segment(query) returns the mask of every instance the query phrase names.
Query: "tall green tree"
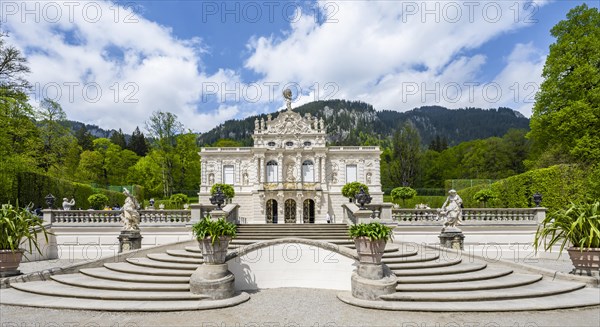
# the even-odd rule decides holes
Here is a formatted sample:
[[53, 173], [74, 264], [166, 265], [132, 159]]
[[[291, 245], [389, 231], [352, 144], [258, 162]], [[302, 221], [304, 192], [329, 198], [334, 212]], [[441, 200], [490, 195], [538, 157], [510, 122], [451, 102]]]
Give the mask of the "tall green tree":
[[176, 167], [176, 136], [182, 133], [183, 129], [182, 123], [178, 121], [175, 114], [169, 112], [155, 111], [146, 123], [146, 128], [153, 139], [153, 147], [160, 159], [160, 165], [162, 170], [163, 186], [163, 197], [169, 197], [173, 194], [175, 180], [174, 176]]
[[148, 153], [148, 142], [145, 137], [143, 133], [139, 130], [139, 127], [135, 127], [137, 128], [132, 133], [130, 141], [128, 145], [128, 149], [134, 152], [139, 156], [143, 157], [144, 156]]
[[84, 125], [76, 131], [75, 134], [78, 144], [82, 149], [83, 150], [93, 150], [93, 143], [94, 137]]
[[49, 99], [42, 100], [39, 108], [37, 111], [37, 115], [40, 133], [43, 144], [43, 150], [41, 153], [41, 166], [46, 173], [53, 169], [60, 171], [64, 168], [64, 163], [72, 148], [78, 148], [77, 141], [68, 128], [63, 125], [66, 119], [66, 115], [59, 103]]
[[406, 121], [403, 125], [394, 135], [392, 143], [392, 155], [387, 164], [388, 172], [391, 183], [395, 186], [408, 186], [413, 184], [419, 171], [419, 162], [421, 150], [421, 139], [417, 130], [410, 121]]
[[127, 147], [126, 139], [125, 136], [120, 128], [119, 129], [119, 130], [112, 133], [112, 136], [111, 134], [110, 139], [113, 144], [118, 145], [122, 149], [126, 149]]
[[567, 15], [567, 19], [561, 21], [551, 29], [551, 34], [557, 39], [551, 46], [542, 74], [544, 80], [537, 95], [530, 124], [531, 128], [530, 136], [533, 141], [537, 157], [544, 159], [542, 165], [552, 164], [558, 161], [566, 154], [566, 161], [589, 163], [600, 162], [600, 14], [597, 8], [589, 8], [585, 3], [572, 9]]

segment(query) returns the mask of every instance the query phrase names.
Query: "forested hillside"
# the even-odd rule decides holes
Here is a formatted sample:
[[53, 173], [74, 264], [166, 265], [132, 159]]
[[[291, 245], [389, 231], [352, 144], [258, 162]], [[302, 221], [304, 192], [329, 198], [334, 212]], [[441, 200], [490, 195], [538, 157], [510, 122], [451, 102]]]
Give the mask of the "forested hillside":
[[[293, 109], [303, 115], [309, 113], [314, 116], [322, 117], [326, 120], [329, 143], [333, 145], [347, 145], [368, 144], [391, 137], [406, 121], [410, 121], [420, 134], [422, 144], [427, 145], [438, 138], [446, 141], [447, 145], [453, 146], [465, 141], [504, 135], [510, 129], [528, 129], [529, 120], [519, 113], [508, 108], [489, 109], [469, 108], [453, 110], [437, 106], [430, 106], [418, 108], [405, 112], [387, 110], [377, 111], [370, 105], [364, 102], [340, 100], [329, 100], [312, 102]], [[230, 120], [199, 136], [199, 145], [210, 145], [223, 138], [233, 139], [247, 146], [252, 145], [251, 135], [254, 128], [254, 121], [257, 117], [266, 119], [266, 115], [259, 115], [240, 120]], [[272, 117], [276, 117], [278, 113], [274, 113]]]

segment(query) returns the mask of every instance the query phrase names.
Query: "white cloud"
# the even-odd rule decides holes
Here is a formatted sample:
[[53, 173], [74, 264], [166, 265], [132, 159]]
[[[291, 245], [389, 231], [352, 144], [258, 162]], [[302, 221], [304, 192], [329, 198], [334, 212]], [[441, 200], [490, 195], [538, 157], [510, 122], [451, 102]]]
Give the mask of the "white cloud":
[[[334, 82], [340, 91], [334, 97], [368, 102], [381, 109], [407, 110], [417, 106], [437, 104], [452, 107], [472, 106], [495, 107], [502, 105], [518, 106], [525, 114], [532, 105], [507, 101], [507, 88], [516, 81], [522, 84], [540, 79], [530, 77], [541, 73], [539, 57], [532, 57], [532, 45], [517, 45], [501, 74], [495, 80], [481, 81], [481, 72], [487, 60], [483, 54], [468, 54], [502, 34], [528, 25], [523, 19], [516, 19], [515, 2], [485, 2], [475, 3], [453, 2], [335, 1], [335, 23], [316, 23], [313, 17], [307, 15], [291, 25], [291, 32], [283, 39], [267, 36], [255, 38], [247, 45], [255, 51], [245, 63], [245, 67], [263, 75], [263, 81], [284, 83], [288, 81], [297, 82], [305, 91], [311, 86]], [[502, 88], [502, 97], [494, 94], [495, 82]], [[304, 97], [313, 96], [315, 92], [305, 92]], [[331, 0], [320, 4], [331, 6]]]
[[[136, 15], [127, 9], [111, 2], [83, 2], [55, 3], [50, 8], [44, 3], [23, 2], [17, 4], [18, 13], [3, 15], [10, 35], [10, 42], [24, 50], [32, 72], [28, 79], [36, 86], [32, 99], [37, 102], [46, 96], [58, 100], [70, 119], [93, 123], [105, 128], [121, 128], [129, 134], [138, 124], [141, 128], [153, 111], [160, 110], [174, 112], [187, 128], [207, 130], [214, 126], [201, 119], [211, 117], [217, 120], [230, 117], [232, 109], [226, 106], [199, 106], [202, 84], [214, 80], [229, 83], [236, 80], [235, 73], [219, 71], [214, 75], [209, 76], [202, 72], [201, 54], [207, 51], [199, 38], [184, 40], [176, 38], [170, 29]], [[22, 16], [24, 9], [33, 10], [33, 14]], [[14, 8], [4, 8], [12, 12]], [[53, 13], [60, 12], [60, 17]]]

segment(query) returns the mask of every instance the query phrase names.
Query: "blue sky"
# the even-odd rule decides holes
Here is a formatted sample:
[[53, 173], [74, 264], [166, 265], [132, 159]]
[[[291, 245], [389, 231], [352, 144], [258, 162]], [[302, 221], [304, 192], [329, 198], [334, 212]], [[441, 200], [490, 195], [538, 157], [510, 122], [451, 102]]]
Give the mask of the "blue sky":
[[286, 85], [296, 94], [295, 106], [317, 99], [341, 98], [369, 102], [377, 109], [405, 111], [423, 105], [443, 105], [451, 108], [470, 107], [494, 108], [507, 105], [529, 117], [549, 46], [553, 41], [549, 31], [572, 8], [582, 3], [598, 7], [598, 1], [538, 1], [315, 1], [311, 2], [213, 1], [75, 1], [67, 2], [3, 1], [0, 6], [2, 29], [11, 35], [8, 42], [22, 49], [27, 56], [32, 70], [29, 79], [35, 87], [31, 97], [34, 104], [44, 97], [55, 99], [63, 106], [69, 118], [109, 128], [120, 128], [129, 133], [158, 109], [176, 113], [186, 127], [195, 131], [206, 131], [228, 119], [240, 119], [256, 113], [271, 112], [283, 107], [281, 92]]

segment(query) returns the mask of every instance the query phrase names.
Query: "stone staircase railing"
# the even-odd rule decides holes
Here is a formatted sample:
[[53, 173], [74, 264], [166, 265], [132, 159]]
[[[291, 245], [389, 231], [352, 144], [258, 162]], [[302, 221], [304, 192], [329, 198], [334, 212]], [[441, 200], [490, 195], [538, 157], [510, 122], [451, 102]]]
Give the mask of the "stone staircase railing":
[[[462, 215], [463, 224], [483, 225], [486, 224], [508, 224], [531, 225], [537, 225], [545, 218], [546, 208], [536, 207], [538, 208], [463, 208]], [[438, 215], [437, 209], [392, 209], [392, 219], [399, 225], [437, 225], [442, 222]]]
[[[120, 217], [122, 211], [118, 210], [44, 210], [44, 220], [48, 223], [58, 226], [74, 226], [97, 225], [114, 225], [121, 224]], [[171, 226], [176, 225], [186, 225], [191, 223], [191, 210], [137, 210], [140, 214], [140, 226], [146, 226], [167, 225]]]

